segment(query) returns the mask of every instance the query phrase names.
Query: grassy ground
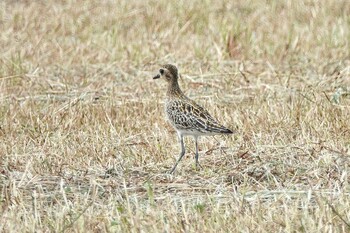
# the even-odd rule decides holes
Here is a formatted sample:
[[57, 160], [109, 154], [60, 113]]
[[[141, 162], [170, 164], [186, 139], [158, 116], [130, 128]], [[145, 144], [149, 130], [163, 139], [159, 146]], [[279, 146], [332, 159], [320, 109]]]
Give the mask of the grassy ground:
[[[350, 187], [349, 180], [350, 148], [349, 99], [350, 89], [350, 4], [347, 0], [313, 1], [292, 0], [250, 1], [126, 1], [0, 1], [0, 232], [350, 232]], [[191, 138], [186, 139], [188, 153], [173, 176], [166, 173], [172, 166], [180, 150], [174, 130], [165, 121], [162, 107], [166, 85], [162, 80], [151, 80], [163, 63], [176, 63], [182, 75], [180, 83], [186, 94], [204, 106], [225, 125], [237, 131], [233, 137], [203, 137], [200, 141], [200, 160], [204, 170], [194, 170], [194, 144]]]

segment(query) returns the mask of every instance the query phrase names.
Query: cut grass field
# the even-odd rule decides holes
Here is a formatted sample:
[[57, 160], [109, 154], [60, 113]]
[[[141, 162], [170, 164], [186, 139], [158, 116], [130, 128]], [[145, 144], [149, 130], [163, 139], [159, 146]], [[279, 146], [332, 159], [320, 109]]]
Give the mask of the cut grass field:
[[[348, 0], [312, 1], [293, 0], [203, 1], [92, 1], [14, 1], [4, 0], [0, 5], [0, 232], [350, 232], [350, 226], [350, 122], [350, 4]], [[196, 171], [194, 167], [194, 144], [191, 138], [186, 138], [187, 153], [173, 176], [167, 173], [177, 159], [180, 149], [175, 132], [165, 120], [163, 110], [166, 84], [163, 79], [155, 82], [152, 78], [163, 63], [175, 63], [181, 74], [180, 85], [187, 95], [202, 105], [223, 124], [237, 131], [233, 136], [204, 137], [200, 139], [200, 162], [204, 169]]]

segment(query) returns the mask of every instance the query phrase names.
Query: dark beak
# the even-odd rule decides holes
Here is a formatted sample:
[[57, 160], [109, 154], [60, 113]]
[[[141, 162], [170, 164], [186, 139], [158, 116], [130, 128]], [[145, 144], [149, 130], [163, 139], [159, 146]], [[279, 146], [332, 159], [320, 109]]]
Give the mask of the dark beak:
[[154, 79], [159, 79], [160, 78], [160, 74], [157, 74], [157, 75], [152, 78]]

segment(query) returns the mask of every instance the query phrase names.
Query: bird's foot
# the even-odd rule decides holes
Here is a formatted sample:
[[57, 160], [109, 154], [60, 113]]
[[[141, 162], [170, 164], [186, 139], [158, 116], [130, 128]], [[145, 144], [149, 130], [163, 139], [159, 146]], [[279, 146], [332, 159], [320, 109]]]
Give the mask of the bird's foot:
[[198, 170], [203, 169], [203, 168], [198, 161], [197, 163], [196, 161], [196, 170]]

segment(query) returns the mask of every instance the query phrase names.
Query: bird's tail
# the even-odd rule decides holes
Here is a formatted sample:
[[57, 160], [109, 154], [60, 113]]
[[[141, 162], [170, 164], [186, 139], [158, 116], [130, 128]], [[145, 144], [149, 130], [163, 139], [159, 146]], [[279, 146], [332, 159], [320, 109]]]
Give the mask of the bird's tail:
[[235, 133], [231, 130], [225, 127], [220, 125], [221, 126], [213, 126], [209, 128], [209, 130], [215, 133], [222, 134], [231, 134]]

